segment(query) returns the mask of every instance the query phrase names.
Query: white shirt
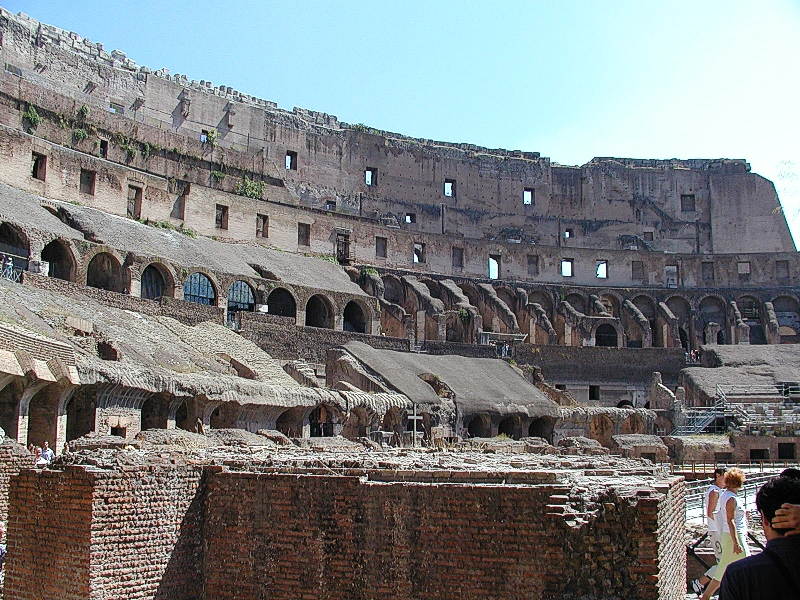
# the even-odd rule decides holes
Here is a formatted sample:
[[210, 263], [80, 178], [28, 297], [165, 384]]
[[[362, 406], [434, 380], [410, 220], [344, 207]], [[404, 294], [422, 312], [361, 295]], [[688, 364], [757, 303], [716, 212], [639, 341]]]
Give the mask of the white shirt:
[[720, 509], [720, 496], [724, 490], [716, 485], [715, 483], [712, 483], [705, 492], [705, 500], [704, 505], [707, 511], [709, 504], [709, 498], [712, 492], [717, 492], [717, 502], [711, 517], [709, 517], [706, 511], [706, 523], [708, 531], [718, 531], [716, 521], [717, 515]]
[[730, 533], [727, 517], [727, 512], [726, 505], [729, 499], [734, 499], [734, 509], [733, 522], [738, 533], [742, 536], [747, 535], [747, 529], [746, 512], [743, 508], [737, 495], [729, 490], [725, 490], [721, 495], [719, 501], [720, 509], [717, 515], [718, 530], [724, 533]]

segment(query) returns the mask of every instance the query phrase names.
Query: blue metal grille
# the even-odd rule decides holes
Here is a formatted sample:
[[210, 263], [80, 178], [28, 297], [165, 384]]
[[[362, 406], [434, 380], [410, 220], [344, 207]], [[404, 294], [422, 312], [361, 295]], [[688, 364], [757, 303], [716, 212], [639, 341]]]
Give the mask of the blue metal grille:
[[184, 300], [200, 304], [209, 305], [216, 305], [216, 294], [210, 279], [201, 273], [193, 273], [184, 284]]

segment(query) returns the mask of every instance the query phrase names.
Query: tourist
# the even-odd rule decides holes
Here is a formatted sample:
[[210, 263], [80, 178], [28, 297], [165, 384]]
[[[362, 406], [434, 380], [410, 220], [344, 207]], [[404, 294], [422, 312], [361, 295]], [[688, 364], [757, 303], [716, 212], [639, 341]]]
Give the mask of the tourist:
[[[800, 503], [796, 504], [792, 504], [787, 502], [782, 505], [775, 513], [773, 521], [773, 527], [780, 529], [785, 529], [790, 530], [784, 535], [791, 535], [800, 534]], [[782, 471], [780, 476], [789, 478], [800, 479], [800, 469], [792, 468], [787, 468]]]
[[786, 476], [778, 476], [765, 483], [756, 496], [756, 506], [761, 515], [763, 529], [767, 542], [764, 552], [736, 562], [730, 565], [722, 579], [719, 600], [753, 600], [763, 598], [774, 600], [795, 600], [800, 598], [800, 580], [797, 576], [797, 567], [800, 563], [800, 535], [791, 536], [786, 528], [776, 527], [775, 515], [780, 506], [790, 503], [796, 505], [800, 504], [800, 479]]
[[0, 521], [0, 593], [2, 593], [4, 585], [4, 564], [7, 552], [6, 547], [5, 535], [6, 533], [5, 523], [2, 521]]
[[33, 466], [40, 467], [45, 466], [50, 463], [42, 456], [42, 452], [43, 452], [41, 447], [37, 446], [35, 449], [34, 454], [35, 461]]
[[741, 469], [732, 468], [725, 473], [724, 480], [725, 490], [721, 495], [719, 501], [720, 506], [717, 515], [717, 528], [720, 534], [722, 553], [712, 578], [701, 595], [702, 600], [708, 600], [719, 587], [728, 565], [737, 560], [749, 556], [749, 548], [746, 542], [747, 530], [746, 512], [740, 499], [737, 495], [745, 482], [745, 474]]
[[[719, 533], [717, 526], [717, 515], [720, 505], [718, 501], [721, 494], [724, 490], [724, 484], [725, 468], [719, 467], [714, 470], [714, 480], [708, 487], [705, 493], [705, 506], [707, 534], [710, 540], [716, 562], [719, 563], [722, 551]], [[691, 583], [693, 591], [699, 596], [714, 576], [717, 565], [715, 564], [710, 567], [699, 579], [694, 579]]]
[[55, 457], [53, 450], [49, 447], [49, 443], [46, 439], [43, 444], [41, 455], [43, 459], [50, 463]]

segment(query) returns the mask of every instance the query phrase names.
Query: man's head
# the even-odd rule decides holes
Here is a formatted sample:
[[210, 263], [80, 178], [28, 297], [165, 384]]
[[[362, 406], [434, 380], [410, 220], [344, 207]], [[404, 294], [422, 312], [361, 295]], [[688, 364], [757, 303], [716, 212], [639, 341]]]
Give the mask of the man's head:
[[726, 471], [726, 469], [722, 467], [717, 467], [714, 471], [714, 480], [715, 484], [719, 487], [723, 487], [724, 483], [724, 478]]
[[[765, 533], [768, 537], [783, 536], [789, 529], [773, 529], [771, 524], [777, 510], [785, 503], [800, 504], [800, 479], [793, 477], [779, 476], [770, 480], [761, 487], [756, 496], [756, 506], [762, 516], [762, 523]], [[774, 535], [769, 534], [774, 531]]]
[[48, 441], [44, 441], [43, 443], [43, 447], [44, 449], [48, 449], [49, 447], [49, 443]]

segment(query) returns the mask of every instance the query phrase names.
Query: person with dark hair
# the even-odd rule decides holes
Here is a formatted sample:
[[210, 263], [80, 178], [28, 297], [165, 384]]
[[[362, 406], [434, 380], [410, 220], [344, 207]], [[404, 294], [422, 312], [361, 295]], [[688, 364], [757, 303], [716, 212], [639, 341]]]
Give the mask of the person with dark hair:
[[773, 600], [797, 600], [800, 596], [800, 579], [797, 568], [800, 563], [800, 535], [787, 535], [789, 530], [775, 526], [774, 516], [781, 506], [787, 503], [800, 504], [800, 478], [789, 476], [777, 476], [763, 485], [756, 497], [756, 506], [761, 515], [762, 525], [767, 542], [764, 552], [732, 563], [727, 569], [722, 579], [719, 600], [754, 600], [762, 598]]
[[[800, 534], [800, 504], [784, 503], [776, 512], [773, 520], [773, 524], [776, 528], [792, 530], [787, 532], [786, 535]], [[781, 472], [781, 476], [798, 479], [800, 480], [800, 469], [794, 468], [786, 468]]]
[[[718, 501], [720, 496], [724, 490], [724, 478], [726, 470], [722, 467], [717, 467], [714, 472], [714, 478], [712, 482], [706, 490], [704, 500], [707, 532], [717, 563], [720, 561], [722, 549], [717, 522], [717, 515], [720, 506]], [[713, 578], [718, 564], [714, 564], [698, 579], [692, 580], [691, 585], [694, 592], [699, 596], [702, 594], [705, 588]]]

